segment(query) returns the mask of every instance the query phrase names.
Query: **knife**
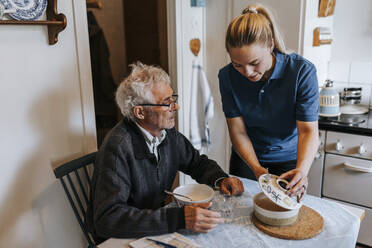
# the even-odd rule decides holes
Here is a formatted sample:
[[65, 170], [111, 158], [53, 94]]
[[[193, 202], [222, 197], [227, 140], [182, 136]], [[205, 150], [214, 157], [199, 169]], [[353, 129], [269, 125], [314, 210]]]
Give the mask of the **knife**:
[[177, 248], [177, 247], [161, 241], [156, 240], [149, 238], [145, 238], [148, 240], [156, 243], [157, 244], [163, 246], [161, 247], [170, 248]]

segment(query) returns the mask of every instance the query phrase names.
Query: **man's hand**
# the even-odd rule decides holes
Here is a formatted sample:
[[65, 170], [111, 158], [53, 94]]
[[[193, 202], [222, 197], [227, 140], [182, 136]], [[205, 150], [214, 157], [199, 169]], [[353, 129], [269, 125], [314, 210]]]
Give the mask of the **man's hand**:
[[185, 205], [184, 209], [185, 217], [185, 222], [186, 228], [195, 232], [201, 232], [205, 233], [209, 231], [220, 223], [223, 223], [223, 220], [218, 212], [207, 210], [211, 205], [212, 204], [210, 201], [209, 203], [197, 204]]
[[231, 196], [237, 195], [241, 195], [244, 191], [244, 187], [243, 184], [238, 178], [234, 177], [230, 177], [228, 178], [224, 178], [221, 183], [220, 187], [220, 191], [224, 194]]
[[289, 184], [288, 182], [287, 189], [288, 189], [287, 193], [290, 197], [295, 196], [297, 196], [297, 201], [300, 202], [306, 193], [306, 192], [308, 185], [308, 179], [304, 172], [299, 169], [293, 169], [279, 176], [281, 177], [278, 178], [285, 179], [290, 179]]

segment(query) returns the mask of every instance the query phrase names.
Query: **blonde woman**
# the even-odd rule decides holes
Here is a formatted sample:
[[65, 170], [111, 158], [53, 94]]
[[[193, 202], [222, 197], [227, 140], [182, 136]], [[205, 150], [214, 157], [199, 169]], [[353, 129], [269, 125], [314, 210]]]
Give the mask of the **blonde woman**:
[[317, 149], [318, 129], [318, 84], [315, 67], [311, 62], [296, 54], [286, 54], [284, 46], [271, 14], [268, 9], [261, 5], [256, 4], [249, 6], [228, 25], [225, 44], [232, 62], [219, 70], [219, 81], [223, 107], [233, 148], [230, 160], [230, 174], [257, 180], [260, 175], [267, 173], [275, 174], [290, 180], [287, 187], [291, 196], [297, 195], [300, 199], [304, 196], [307, 186], [307, 176]]

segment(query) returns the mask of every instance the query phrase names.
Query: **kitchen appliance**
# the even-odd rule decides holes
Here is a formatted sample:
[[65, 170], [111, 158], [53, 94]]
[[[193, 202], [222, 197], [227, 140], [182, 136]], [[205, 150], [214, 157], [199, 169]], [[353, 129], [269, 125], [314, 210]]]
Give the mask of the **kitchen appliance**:
[[372, 195], [371, 191], [372, 187], [372, 137], [346, 133], [327, 131], [325, 147], [325, 155], [323, 179], [322, 196], [328, 198], [348, 203], [365, 210], [366, 216], [361, 224], [358, 240], [358, 242], [365, 244], [372, 245], [371, 229], [372, 227]]
[[326, 80], [326, 84], [325, 85], [321, 90], [319, 94], [319, 103], [320, 105], [319, 116], [326, 117], [335, 117], [340, 115], [340, 99], [338, 91], [333, 87], [333, 81], [329, 80]]
[[359, 104], [361, 101], [362, 92], [362, 88], [360, 87], [356, 87], [358, 88], [344, 88], [343, 94], [342, 98], [341, 98], [344, 104]]
[[[338, 202], [365, 210], [366, 215], [364, 219], [361, 223], [358, 239], [358, 243], [372, 246], [372, 238], [370, 231], [372, 228], [372, 195], [371, 191], [372, 187], [372, 136], [368, 136], [350, 133], [321, 130], [319, 140], [319, 150], [309, 173], [309, 180], [308, 193], [317, 196], [330, 199]], [[347, 126], [351, 129], [357, 129], [366, 130], [368, 125], [368, 115], [355, 115], [348, 116], [342, 115], [338, 118], [350, 123], [337, 122], [333, 122], [332, 118], [322, 118], [319, 120], [320, 126], [325, 123], [332, 124], [334, 129], [340, 129]]]
[[364, 106], [360, 105], [362, 97], [362, 88], [360, 87], [353, 87], [351, 88], [344, 88], [343, 93], [341, 99], [342, 105], [340, 108], [340, 112], [343, 114], [363, 114], [368, 112], [369, 110], [368, 106]]
[[360, 126], [365, 123], [367, 122], [368, 117], [367, 115], [351, 114], [341, 114], [341, 115], [334, 117], [319, 117], [319, 122], [324, 123], [329, 123], [334, 125], [336, 124], [340, 125], [355, 126]]

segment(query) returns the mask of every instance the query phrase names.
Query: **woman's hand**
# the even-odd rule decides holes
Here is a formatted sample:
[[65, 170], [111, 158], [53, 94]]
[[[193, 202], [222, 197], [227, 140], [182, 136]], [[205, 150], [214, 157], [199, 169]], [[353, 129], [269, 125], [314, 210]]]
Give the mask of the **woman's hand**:
[[253, 168], [252, 169], [256, 177], [256, 178], [258, 182], [259, 177], [264, 174], [268, 174], [269, 173], [267, 169], [261, 166], [257, 166], [259, 167]]
[[295, 196], [297, 196], [297, 201], [300, 202], [306, 193], [308, 182], [307, 176], [302, 170], [298, 169], [294, 169], [282, 174], [279, 178], [284, 179], [286, 179], [290, 180], [286, 187], [288, 189], [287, 193], [290, 197]]

